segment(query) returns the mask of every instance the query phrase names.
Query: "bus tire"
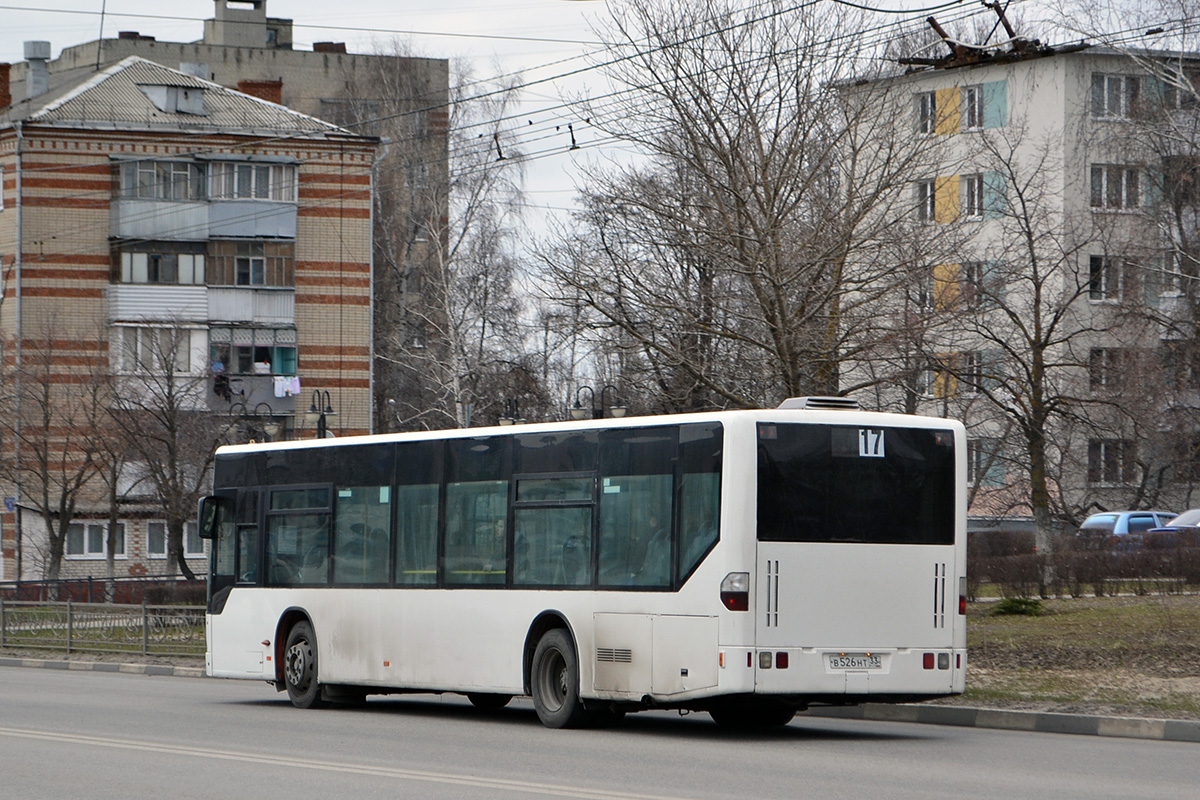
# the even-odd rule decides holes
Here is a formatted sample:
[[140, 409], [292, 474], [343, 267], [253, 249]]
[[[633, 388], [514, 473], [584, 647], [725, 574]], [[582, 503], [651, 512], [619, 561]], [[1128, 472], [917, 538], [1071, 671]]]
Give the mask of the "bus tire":
[[327, 703], [322, 699], [318, 676], [318, 656], [315, 636], [311, 624], [305, 620], [294, 625], [289, 632], [284, 650], [284, 659], [283, 672], [286, 689], [292, 705], [302, 709], [319, 708]]
[[751, 702], [746, 704], [736, 704], [724, 705], [712, 708], [708, 712], [717, 725], [733, 730], [762, 730], [787, 725], [797, 713], [797, 708], [782, 703], [764, 702]]
[[482, 710], [496, 710], [505, 707], [512, 699], [512, 695], [505, 694], [483, 693], [468, 692], [466, 695], [471, 704], [475, 707]]
[[531, 692], [536, 712], [542, 723], [548, 728], [574, 728], [584, 726], [588, 720], [588, 715], [579, 697], [579, 674], [577, 654], [571, 639], [564, 629], [556, 628], [546, 632], [539, 641], [532, 660], [531, 681]]

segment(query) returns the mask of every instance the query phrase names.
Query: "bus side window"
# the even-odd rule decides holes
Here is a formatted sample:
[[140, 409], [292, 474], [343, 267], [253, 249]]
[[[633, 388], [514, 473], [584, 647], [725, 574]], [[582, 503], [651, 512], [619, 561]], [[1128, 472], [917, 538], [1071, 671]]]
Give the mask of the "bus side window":
[[238, 525], [237, 530], [237, 582], [242, 583], [256, 583], [258, 579], [258, 529], [256, 525]]
[[720, 506], [720, 478], [722, 459], [722, 431], [720, 426], [708, 423], [683, 426], [680, 432], [680, 465], [681, 471], [678, 576], [684, 580], [717, 541]]
[[391, 488], [386, 486], [368, 486], [364, 487], [342, 487], [337, 489], [334, 517], [333, 580], [335, 584], [351, 585], [362, 584], [379, 584], [387, 582], [390, 548], [390, 500]]
[[671, 548], [671, 513], [672, 475], [614, 476], [605, 478], [601, 493], [600, 583], [606, 586], [666, 586], [670, 584]]
[[397, 550], [395, 579], [397, 584], [408, 585], [437, 585], [438, 483], [406, 486], [402, 485], [397, 488], [395, 506]]

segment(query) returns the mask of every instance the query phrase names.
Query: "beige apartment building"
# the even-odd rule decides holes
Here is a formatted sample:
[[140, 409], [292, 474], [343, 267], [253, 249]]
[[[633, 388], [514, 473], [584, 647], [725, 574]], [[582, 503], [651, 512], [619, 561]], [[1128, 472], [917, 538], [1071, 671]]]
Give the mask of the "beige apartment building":
[[[314, 437], [318, 424], [337, 436], [371, 430], [372, 285], [372, 183], [378, 140], [196, 75], [130, 54], [102, 69], [50, 74], [47, 47], [31, 43], [27, 92], [0, 69], [0, 144], [0, 337], [4, 415], [0, 479], [6, 506], [0, 510], [0, 580], [39, 579], [50, 573], [51, 543], [46, 531], [70, 512], [74, 523], [62, 534], [62, 576], [104, 576], [110, 547], [116, 576], [178, 574], [167, 558], [168, 520], [150, 468], [139, 462], [127, 429], [107, 422], [106, 411], [131, 421], [170, 411], [181, 424], [225, 440]], [[101, 468], [105, 443], [123, 439], [125, 462], [110, 487]], [[182, 548], [194, 572], [204, 574], [204, 545], [189, 526]], [[179, 448], [205, 444], [186, 427]], [[305, 415], [312, 404], [322, 412], [315, 421]]]
[[896, 191], [929, 255], [917, 278], [895, 297], [899, 332], [913, 355], [875, 388], [879, 405], [959, 417], [968, 424], [972, 512], [977, 527], [1030, 519], [1032, 488], [1043, 475], [1056, 523], [1066, 527], [1094, 510], [1149, 507], [1181, 510], [1200, 504], [1195, 490], [1200, 471], [1200, 401], [1195, 340], [1195, 194], [1180, 190], [1195, 180], [1199, 139], [1192, 133], [1196, 95], [1189, 89], [1198, 54], [1125, 52], [1081, 45], [1058, 48], [1015, 38], [1004, 46], [973, 48], [948, 43], [951, 54], [909, 60], [906, 71], [877, 82], [908, 100], [895, 125], [927, 147], [929, 168]]

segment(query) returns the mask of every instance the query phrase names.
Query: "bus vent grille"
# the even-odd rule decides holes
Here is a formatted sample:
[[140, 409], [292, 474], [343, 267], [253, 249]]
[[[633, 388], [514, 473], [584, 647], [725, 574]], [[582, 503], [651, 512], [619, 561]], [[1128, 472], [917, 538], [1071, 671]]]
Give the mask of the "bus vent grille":
[[597, 654], [596, 658], [598, 662], [621, 663], [632, 663], [632, 650], [623, 648], [597, 648]]
[[860, 409], [859, 403], [855, 399], [848, 397], [818, 396], [806, 396], [785, 399], [780, 405], [779, 409], [814, 409], [837, 410], [856, 410]]

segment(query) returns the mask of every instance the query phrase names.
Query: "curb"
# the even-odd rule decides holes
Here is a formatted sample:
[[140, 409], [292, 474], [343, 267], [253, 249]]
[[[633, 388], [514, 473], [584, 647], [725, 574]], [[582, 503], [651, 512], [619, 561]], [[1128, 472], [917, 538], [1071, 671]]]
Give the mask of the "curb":
[[[910, 723], [1034, 732], [1040, 732], [1200, 743], [1200, 721], [1107, 717], [1059, 713], [1007, 710], [952, 706], [866, 704], [849, 707], [811, 707], [803, 716]], [[206, 678], [204, 667], [189, 667], [6, 657], [0, 657], [0, 667], [19, 667], [195, 678]]]
[[867, 704], [853, 707], [813, 707], [806, 712], [807, 716], [901, 722], [1033, 732], [1041, 732], [1187, 742], [1200, 742], [1200, 721], [1091, 716], [1076, 714], [989, 709], [972, 707]]
[[203, 678], [207, 676], [203, 667], [186, 667], [170, 665], [154, 665], [107, 662], [74, 661], [32, 658], [0, 657], [0, 667], [25, 667], [77, 671], [85, 671], [177, 677]]

